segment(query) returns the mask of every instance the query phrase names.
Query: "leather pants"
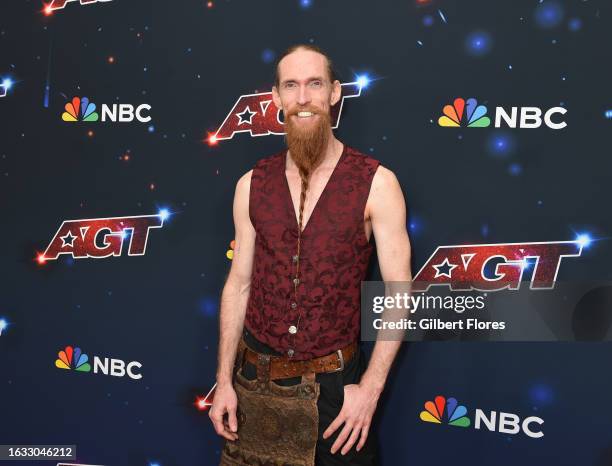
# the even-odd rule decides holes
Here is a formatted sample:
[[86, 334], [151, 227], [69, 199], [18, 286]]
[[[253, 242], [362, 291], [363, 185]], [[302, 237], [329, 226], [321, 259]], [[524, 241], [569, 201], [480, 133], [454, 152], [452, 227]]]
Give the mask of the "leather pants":
[[[368, 364], [361, 349], [345, 366], [343, 371], [318, 374], [312, 379], [301, 377], [275, 380], [262, 385], [257, 379], [257, 368], [246, 361], [235, 375], [235, 386], [239, 400], [238, 417], [239, 428], [238, 433], [240, 438], [235, 442], [226, 441], [222, 454], [221, 466], [266, 465], [291, 466], [330, 466], [353, 465], [378, 466], [378, 445], [374, 425], [370, 429], [368, 438], [363, 448], [357, 453], [355, 444], [345, 456], [338, 451], [332, 455], [330, 449], [342, 429], [341, 425], [329, 439], [323, 439], [322, 435], [341, 410], [344, 399], [344, 385], [358, 383]], [[257, 340], [245, 328], [243, 337], [248, 346], [259, 353], [278, 355], [275, 351]], [[241, 433], [241, 416], [243, 428], [250, 423], [249, 433]]]

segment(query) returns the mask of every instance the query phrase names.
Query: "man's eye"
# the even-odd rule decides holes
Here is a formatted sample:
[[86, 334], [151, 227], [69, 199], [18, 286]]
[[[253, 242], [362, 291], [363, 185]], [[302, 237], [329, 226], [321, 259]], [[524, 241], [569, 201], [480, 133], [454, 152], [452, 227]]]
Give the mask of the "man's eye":
[[322, 83], [321, 81], [313, 81], [311, 84], [311, 86], [317, 88], [321, 87]]
[[295, 87], [295, 83], [286, 83], [285, 86], [285, 88], [290, 89], [294, 87]]

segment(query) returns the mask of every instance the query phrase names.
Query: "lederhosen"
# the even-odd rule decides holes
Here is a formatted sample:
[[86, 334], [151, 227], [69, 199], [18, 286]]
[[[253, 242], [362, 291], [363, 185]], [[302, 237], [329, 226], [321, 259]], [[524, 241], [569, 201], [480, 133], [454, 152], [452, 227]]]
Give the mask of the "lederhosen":
[[[257, 366], [238, 357], [234, 375], [234, 386], [239, 400], [238, 419], [238, 440], [234, 442], [225, 441], [220, 466], [253, 465], [365, 465], [378, 465], [378, 445], [374, 428], [370, 428], [369, 436], [363, 448], [357, 453], [354, 445], [346, 455], [341, 455], [339, 451], [332, 455], [330, 449], [342, 429], [342, 425], [329, 439], [322, 439], [323, 433], [340, 412], [344, 398], [344, 385], [358, 383], [368, 363], [362, 351], [358, 350], [350, 360], [345, 362], [343, 370], [316, 374], [314, 380], [302, 377], [295, 377], [260, 383], [257, 378]], [[243, 342], [261, 354], [280, 355], [274, 350], [255, 339], [246, 329], [243, 336]]]

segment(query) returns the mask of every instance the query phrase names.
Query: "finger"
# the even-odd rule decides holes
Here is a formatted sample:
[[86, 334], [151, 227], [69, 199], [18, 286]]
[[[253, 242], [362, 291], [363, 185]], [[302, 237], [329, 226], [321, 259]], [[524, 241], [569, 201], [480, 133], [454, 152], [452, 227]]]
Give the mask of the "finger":
[[235, 441], [237, 439], [237, 435], [232, 433], [227, 430], [223, 430], [219, 435], [226, 439], [231, 441]]
[[344, 455], [350, 450], [357, 440], [361, 431], [361, 426], [356, 425], [353, 429], [351, 434], [348, 440], [345, 444], [341, 451], [341, 454]]
[[230, 440], [236, 440], [238, 437], [239, 436], [235, 433], [231, 432], [228, 422], [224, 418], [224, 432], [230, 436]]
[[357, 452], [358, 450], [359, 452], [364, 445], [367, 439], [368, 435], [369, 428], [369, 424], [366, 424], [362, 427], [361, 432], [361, 437], [359, 442], [356, 448]]
[[236, 407], [229, 407], [228, 409], [228, 413], [229, 427], [232, 432], [237, 432], [238, 426], [237, 418], [236, 413]]
[[211, 410], [209, 416], [213, 424], [213, 426], [217, 434], [221, 435], [222, 431], [224, 430], [223, 421], [223, 416], [216, 410]]
[[338, 449], [342, 446], [348, 437], [351, 432], [352, 428], [352, 425], [346, 424], [342, 430], [334, 443], [331, 448], [331, 454], [335, 454]]
[[323, 438], [326, 439], [332, 435], [342, 424], [344, 421], [344, 416], [342, 412], [339, 413], [339, 414], [332, 422], [328, 427], [323, 434]]
[[217, 434], [229, 440], [236, 440], [235, 434], [232, 434], [225, 428], [223, 420], [223, 415], [218, 411], [211, 411], [210, 417], [213, 423], [214, 428]]

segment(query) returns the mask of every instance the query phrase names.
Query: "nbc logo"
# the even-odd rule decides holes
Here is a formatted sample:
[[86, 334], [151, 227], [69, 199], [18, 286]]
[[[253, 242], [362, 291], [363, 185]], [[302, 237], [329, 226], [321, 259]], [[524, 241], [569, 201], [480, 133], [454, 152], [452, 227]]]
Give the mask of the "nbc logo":
[[[490, 411], [489, 414], [478, 408], [474, 410], [474, 429], [480, 430], [483, 425], [488, 431], [514, 435], [522, 431], [526, 435], [531, 438], [541, 438], [545, 434], [540, 430], [535, 430], [531, 425], [536, 424], [541, 425], [545, 422], [542, 418], [534, 416], [525, 417], [522, 421], [518, 415], [510, 413], [502, 412]], [[434, 401], [427, 401], [424, 405], [425, 410], [420, 413], [420, 419], [425, 422], [437, 424], [443, 424], [444, 413], [446, 410], [446, 423], [453, 426], [470, 427], [471, 423], [466, 406], [458, 404], [457, 400], [451, 397], [447, 399], [443, 396], [438, 396], [434, 397]]]
[[87, 97], [80, 98], [75, 96], [70, 103], [69, 101], [65, 106], [65, 110], [62, 115], [62, 120], [67, 122], [86, 121], [98, 121], [99, 117], [98, 113], [95, 112], [96, 106], [92, 101], [91, 103]]
[[[93, 373], [96, 374], [100, 373], [117, 377], [123, 377], [126, 375], [132, 379], [142, 379], [142, 374], [135, 372], [135, 368], [141, 369], [142, 364], [136, 361], [133, 361], [126, 364], [124, 361], [119, 359], [94, 356], [93, 361]], [[82, 372], [92, 372], [92, 367], [89, 363], [89, 357], [78, 347], [67, 346], [58, 352], [58, 358], [55, 362], [55, 366], [60, 369], [69, 370], [74, 370]]]
[[[553, 107], [545, 111], [537, 107], [511, 107], [509, 111], [499, 106], [495, 108], [494, 127], [499, 128], [504, 124], [510, 128], [539, 128], [543, 123], [551, 129], [561, 129], [566, 127], [567, 123], [563, 121], [553, 121], [553, 115], [558, 114], [564, 115], [568, 111], [563, 107]], [[491, 126], [491, 121], [487, 114], [487, 106], [479, 105], [475, 98], [468, 98], [466, 102], [463, 98], [456, 98], [452, 105], [448, 104], [443, 107], [443, 115], [438, 118], [438, 125], [442, 127], [473, 127], [482, 128]]]
[[467, 410], [465, 406], [459, 405], [456, 399], [451, 397], [447, 400], [442, 396], [436, 396], [434, 402], [428, 401], [424, 404], [425, 410], [420, 413], [420, 419], [426, 422], [438, 423], [442, 423], [443, 415], [446, 407], [447, 419], [447, 424], [455, 426], [466, 427], [470, 427], [470, 419], [466, 416]]
[[96, 110], [96, 105], [86, 97], [75, 97], [69, 102], [65, 104], [65, 110], [62, 114], [62, 120], [66, 122], [76, 122], [80, 121], [93, 122], [99, 121], [104, 122], [131, 122], [135, 120], [142, 123], [146, 123], [151, 121], [151, 116], [145, 113], [151, 111], [151, 106], [147, 104], [141, 104], [137, 106], [129, 104], [114, 104], [110, 105], [102, 104], [100, 108], [100, 116]]
[[87, 354], [83, 353], [79, 347], [74, 348], [68, 345], [64, 350], [59, 351], [58, 358], [55, 362], [56, 368], [71, 370], [71, 369], [84, 372], [91, 372], [91, 365], [87, 362], [88, 358]]
[[235, 245], [235, 240], [232, 240], [230, 243], [230, 249], [226, 251], [226, 256], [228, 259], [233, 260]]
[[[464, 125], [468, 127], [488, 127], [491, 123], [490, 118], [486, 116], [487, 112], [487, 108], [483, 105], [478, 105], [476, 98], [470, 98], [466, 101], [462, 98], [457, 98], [452, 105], [445, 105], [443, 109], [443, 114], [438, 121], [439, 126], [448, 127], [457, 127], [462, 126], [462, 121], [464, 121]], [[464, 109], [465, 111], [465, 119], [464, 116]]]

